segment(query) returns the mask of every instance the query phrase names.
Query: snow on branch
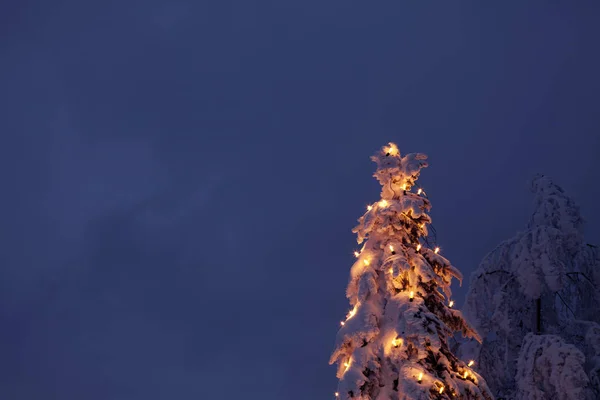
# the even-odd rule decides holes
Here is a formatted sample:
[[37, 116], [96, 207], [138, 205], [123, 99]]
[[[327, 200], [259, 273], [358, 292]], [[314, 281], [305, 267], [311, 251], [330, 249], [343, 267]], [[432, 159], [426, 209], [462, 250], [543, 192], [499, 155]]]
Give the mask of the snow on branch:
[[558, 335], [535, 335], [530, 333], [524, 338], [523, 345], [517, 364], [517, 397], [521, 399], [538, 400], [556, 399], [561, 400], [591, 400], [595, 398], [589, 386], [589, 380], [584, 370], [585, 356], [573, 345], [565, 343]]

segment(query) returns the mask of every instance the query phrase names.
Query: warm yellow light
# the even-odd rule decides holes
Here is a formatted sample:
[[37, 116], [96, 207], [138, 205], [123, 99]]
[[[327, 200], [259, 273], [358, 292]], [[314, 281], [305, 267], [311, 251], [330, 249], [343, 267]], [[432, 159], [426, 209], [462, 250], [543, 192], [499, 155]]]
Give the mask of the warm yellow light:
[[475, 364], [474, 360], [470, 360], [468, 364], [469, 368], [470, 367]]
[[420, 251], [421, 247], [421, 244], [418, 244], [416, 248], [416, 251]]
[[386, 153], [390, 155], [395, 155], [397, 151], [397, 148], [393, 146], [392, 146], [385, 148]]
[[465, 371], [463, 378], [466, 379], [468, 375], [468, 371]]
[[368, 211], [371, 211], [373, 207], [370, 205], [368, 205], [367, 208]]
[[452, 306], [453, 308], [454, 302], [452, 299], [449, 303], [449, 307], [451, 308]]
[[361, 254], [357, 251], [354, 251], [354, 255], [357, 259], [360, 255]]
[[407, 185], [405, 184], [404, 184], [401, 186], [402, 190], [406, 190]]
[[365, 266], [368, 266], [370, 263], [371, 262], [367, 259], [364, 259], [363, 262]]
[[345, 371], [347, 371], [351, 365], [352, 360], [351, 358], [345, 363], [344, 364], [345, 368], [346, 367]]
[[410, 291], [409, 296], [411, 302], [414, 298], [414, 291]]
[[444, 386], [443, 386], [439, 389], [439, 393], [442, 394], [444, 390]]
[[394, 347], [398, 347], [402, 344], [402, 340], [401, 338], [397, 338], [392, 340], [392, 344]]
[[417, 192], [417, 194], [421, 195], [420, 194], [422, 193], [422, 189], [420, 187]]
[[391, 252], [394, 252], [394, 248], [393, 245], [389, 245], [389, 248]]
[[346, 324], [344, 323], [346, 322], [342, 321], [340, 322], [341, 326], [344, 326]]
[[440, 249], [439, 247], [436, 247], [434, 251], [436, 254], [439, 253]]
[[421, 383], [423, 377], [423, 373], [421, 371], [418, 376], [418, 382]]
[[387, 207], [388, 203], [385, 199], [384, 199], [380, 201], [379, 204], [382, 207]]
[[356, 314], [359, 304], [357, 303], [352, 310], [351, 309], [347, 315], [346, 321], [350, 319]]
[[334, 393], [335, 397], [339, 397], [339, 393], [337, 392]]

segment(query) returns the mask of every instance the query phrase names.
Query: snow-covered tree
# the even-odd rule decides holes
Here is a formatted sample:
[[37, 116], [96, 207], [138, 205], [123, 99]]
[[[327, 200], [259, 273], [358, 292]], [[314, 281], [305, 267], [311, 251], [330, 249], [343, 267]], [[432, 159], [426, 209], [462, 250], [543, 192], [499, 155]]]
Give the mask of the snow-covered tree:
[[448, 260], [439, 254], [439, 248], [429, 249], [424, 240], [428, 233], [430, 203], [420, 189], [412, 191], [422, 168], [427, 166], [425, 155], [412, 153], [402, 156], [395, 144], [391, 143], [370, 158], [378, 164], [374, 176], [382, 186], [381, 199], [368, 207], [353, 231], [357, 234], [359, 244], [365, 242], [360, 252], [356, 252], [357, 262], [352, 266], [347, 292], [351, 308], [337, 335], [336, 346], [329, 363], [338, 363], [339, 388], [336, 395], [342, 399], [377, 400], [402, 399], [408, 400], [427, 399], [493, 399], [484, 379], [466, 363], [455, 356], [449, 348], [448, 339], [454, 332], [460, 331], [465, 336], [479, 340], [479, 336], [466, 322], [459, 311], [452, 308], [450, 284], [453, 277], [462, 280], [462, 275]]
[[[504, 398], [514, 398], [519, 382], [515, 381], [524, 375], [526, 371], [520, 371], [517, 377], [517, 365], [520, 357], [532, 357], [523, 347], [526, 335], [530, 333], [558, 335], [567, 344], [574, 345], [586, 355], [596, 354], [586, 342], [586, 332], [593, 332], [600, 318], [598, 311], [600, 298], [597, 288], [600, 283], [600, 259], [595, 248], [584, 243], [583, 234], [583, 220], [575, 203], [549, 178], [539, 175], [532, 180], [532, 190], [535, 194], [535, 210], [525, 231], [502, 243], [484, 258], [479, 267], [471, 276], [471, 282], [464, 309], [466, 315], [482, 335], [484, 343], [480, 346], [473, 342], [465, 344], [461, 347], [460, 355], [472, 357], [478, 361], [479, 370], [496, 396]], [[549, 343], [550, 339], [539, 338], [539, 343]], [[557, 389], [569, 387], [564, 384]], [[523, 361], [522, 368], [529, 364]]]

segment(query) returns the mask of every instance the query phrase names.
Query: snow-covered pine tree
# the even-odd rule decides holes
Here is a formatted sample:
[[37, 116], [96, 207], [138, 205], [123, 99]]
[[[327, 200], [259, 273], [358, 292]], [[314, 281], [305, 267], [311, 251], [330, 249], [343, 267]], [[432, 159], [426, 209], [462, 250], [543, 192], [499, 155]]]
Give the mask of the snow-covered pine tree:
[[[548, 177], [538, 175], [532, 181], [531, 188], [535, 195], [535, 209], [526, 230], [501, 244], [484, 258], [479, 267], [472, 275], [464, 309], [465, 314], [483, 336], [483, 345], [472, 342], [463, 344], [458, 354], [476, 359], [481, 373], [496, 396], [508, 399], [521, 398], [517, 391], [531, 384], [543, 385], [544, 376], [533, 370], [526, 371], [527, 366], [537, 365], [532, 360], [542, 352], [527, 350], [541, 347], [554, 342], [553, 338], [535, 338], [523, 341], [529, 333], [556, 335], [565, 343], [562, 347], [553, 343], [552, 347], [565, 349], [574, 344], [588, 360], [576, 370], [585, 370], [590, 378], [590, 386], [600, 396], [600, 368], [600, 339], [600, 315], [597, 311], [600, 303], [600, 259], [596, 248], [583, 243], [583, 222], [578, 207], [566, 193]], [[564, 369], [555, 369], [553, 380], [558, 379], [556, 375], [564, 372], [566, 377], [576, 377], [575, 369]], [[525, 376], [538, 378], [536, 382], [519, 382]], [[556, 391], [570, 386], [566, 383], [556, 386]], [[581, 358], [570, 358], [570, 367]], [[569, 395], [558, 391], [559, 398]], [[573, 385], [579, 385], [582, 381], [578, 379]]]
[[466, 363], [456, 357], [449, 348], [448, 337], [459, 330], [465, 336], [479, 339], [478, 335], [466, 322], [459, 311], [451, 308], [451, 278], [463, 279], [461, 273], [439, 254], [439, 248], [431, 249], [425, 246], [424, 239], [428, 233], [430, 203], [420, 190], [412, 191], [421, 169], [427, 166], [426, 155], [412, 153], [402, 157], [396, 145], [391, 142], [370, 158], [378, 165], [374, 175], [382, 186], [380, 201], [369, 206], [353, 231], [357, 234], [359, 244], [367, 240], [360, 252], [356, 252], [357, 262], [352, 266], [347, 293], [351, 308], [337, 335], [336, 346], [329, 363], [338, 363], [339, 388], [336, 397], [343, 399], [375, 400], [460, 399], [493, 399], [484, 379]]

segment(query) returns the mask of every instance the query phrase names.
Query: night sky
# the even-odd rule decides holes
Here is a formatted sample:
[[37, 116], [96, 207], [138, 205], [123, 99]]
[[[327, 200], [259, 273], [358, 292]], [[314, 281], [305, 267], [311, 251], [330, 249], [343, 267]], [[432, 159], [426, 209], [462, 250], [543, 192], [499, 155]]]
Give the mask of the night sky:
[[578, 203], [587, 222], [587, 242], [600, 244], [600, 213], [597, 208], [600, 178], [600, 53], [599, 1], [347, 1], [160, 1], [5, 0], [0, 3], [0, 179], [2, 185], [0, 233], [0, 398], [14, 400], [330, 399], [336, 387], [335, 368], [327, 366], [339, 323], [348, 310], [345, 289], [356, 243], [351, 230], [367, 204], [380, 198], [369, 155], [391, 140], [404, 152], [426, 152], [431, 162], [419, 180], [433, 204], [432, 215], [442, 253], [466, 274], [466, 284], [455, 293], [459, 305], [463, 301], [469, 275], [486, 253], [527, 225], [533, 200], [527, 181], [537, 172], [552, 176]]

